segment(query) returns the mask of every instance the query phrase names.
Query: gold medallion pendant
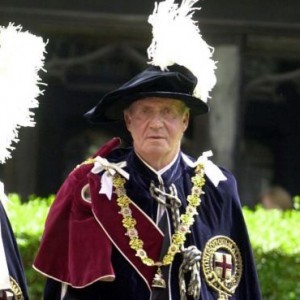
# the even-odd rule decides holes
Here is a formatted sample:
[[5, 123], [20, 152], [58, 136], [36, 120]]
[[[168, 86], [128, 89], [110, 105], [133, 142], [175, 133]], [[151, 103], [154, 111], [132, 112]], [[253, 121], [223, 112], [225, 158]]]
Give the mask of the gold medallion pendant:
[[233, 240], [225, 236], [215, 236], [208, 241], [205, 246], [202, 256], [202, 266], [205, 279], [209, 286], [215, 290], [218, 294], [218, 300], [229, 300], [234, 293], [240, 281], [242, 274], [242, 260], [241, 255], [239, 249]]
[[163, 275], [160, 267], [158, 267], [157, 271], [153, 279], [152, 283], [152, 287], [162, 288], [166, 288], [166, 283], [163, 277]]

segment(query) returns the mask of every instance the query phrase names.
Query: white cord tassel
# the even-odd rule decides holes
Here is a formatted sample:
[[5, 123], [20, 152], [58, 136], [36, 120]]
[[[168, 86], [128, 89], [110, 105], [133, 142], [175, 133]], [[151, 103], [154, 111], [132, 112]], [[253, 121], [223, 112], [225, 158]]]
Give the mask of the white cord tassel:
[[166, 0], [159, 3], [155, 3], [155, 8], [152, 15], [150, 15], [148, 21], [152, 26], [153, 39], [151, 44], [148, 49], [148, 53], [149, 63], [155, 66], [159, 66], [163, 70], [167, 70], [168, 67], [177, 64], [183, 66], [190, 70], [197, 78], [198, 82], [193, 95], [206, 103], [209, 97], [209, 93], [216, 83], [216, 78], [214, 70], [216, 69], [215, 63], [212, 59], [213, 50], [202, 38], [196, 21], [192, 19], [195, 10], [201, 9], [192, 7], [199, 0], [182, 0], [182, 5], [175, 4], [173, 0]]
[[11, 158], [11, 151], [14, 149], [13, 142], [18, 142], [18, 131], [20, 127], [33, 126], [35, 125], [33, 118], [34, 114], [30, 109], [38, 107], [38, 103], [37, 98], [42, 92], [38, 86], [42, 84], [38, 75], [38, 71], [43, 68], [44, 62], [44, 56], [46, 43], [43, 42], [42, 38], [34, 35], [26, 31], [22, 33], [22, 27], [10, 24], [5, 28], [0, 26], [0, 163], [4, 163], [6, 159]]

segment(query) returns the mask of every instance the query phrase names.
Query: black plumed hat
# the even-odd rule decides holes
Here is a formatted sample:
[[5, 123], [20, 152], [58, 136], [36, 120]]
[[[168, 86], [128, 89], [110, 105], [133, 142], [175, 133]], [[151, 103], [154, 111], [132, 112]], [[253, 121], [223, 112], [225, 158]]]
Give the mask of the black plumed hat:
[[208, 108], [207, 104], [194, 96], [193, 97], [193, 92], [197, 83], [197, 78], [188, 70], [184, 67], [177, 65], [173, 65], [166, 71], [162, 71], [159, 67], [151, 66], [114, 91], [108, 93], [101, 99], [97, 105], [85, 114], [85, 116], [91, 123], [104, 123], [123, 119], [123, 112], [132, 102], [150, 97], [157, 97], [181, 100], [183, 102], [189, 107], [192, 115], [196, 115], [203, 114], [208, 112]]
[[124, 110], [134, 101], [151, 97], [160, 97], [181, 100], [189, 107], [192, 115], [204, 114], [208, 111], [207, 101], [209, 97], [209, 93], [215, 84], [216, 80], [214, 71], [216, 67], [212, 57], [213, 49], [203, 40], [196, 22], [192, 19], [194, 11], [200, 9], [192, 7], [198, 0], [182, 1], [181, 5], [175, 3], [175, 0], [166, 0], [155, 4], [154, 12], [149, 17], [148, 21], [152, 26], [152, 31], [153, 37], [152, 42], [148, 49], [149, 64], [152, 65], [119, 88], [105, 95], [95, 107], [85, 114], [86, 118], [95, 123], [103, 123], [122, 119]]

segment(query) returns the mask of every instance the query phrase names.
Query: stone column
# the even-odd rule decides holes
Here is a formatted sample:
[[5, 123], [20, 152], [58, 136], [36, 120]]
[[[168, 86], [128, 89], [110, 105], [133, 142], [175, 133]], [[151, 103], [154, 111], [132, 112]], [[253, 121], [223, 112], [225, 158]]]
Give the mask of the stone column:
[[215, 48], [214, 59], [217, 63], [217, 71], [216, 69], [217, 83], [212, 93], [212, 97], [209, 101], [210, 110], [209, 117], [209, 135], [211, 147], [214, 153], [213, 160], [214, 162], [231, 170], [233, 170], [235, 161], [237, 137], [239, 124], [238, 123], [240, 118], [239, 113], [240, 85], [241, 72], [240, 71], [240, 50], [238, 46], [233, 44], [231, 45], [220, 45]]

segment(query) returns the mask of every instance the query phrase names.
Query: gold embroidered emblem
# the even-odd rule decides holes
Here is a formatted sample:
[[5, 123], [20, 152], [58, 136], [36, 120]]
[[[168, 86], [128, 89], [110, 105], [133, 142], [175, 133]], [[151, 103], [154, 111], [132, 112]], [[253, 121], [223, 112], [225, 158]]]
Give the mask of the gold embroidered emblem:
[[14, 298], [12, 299], [17, 300], [24, 300], [24, 297], [21, 289], [17, 282], [14, 278], [10, 276], [10, 280], [11, 290], [13, 292]]
[[228, 300], [234, 293], [240, 281], [242, 273], [242, 260], [241, 255], [239, 249], [233, 240], [225, 236], [215, 236], [207, 242], [203, 251], [202, 258], [202, 267], [205, 279], [209, 286], [219, 293], [218, 300]]

